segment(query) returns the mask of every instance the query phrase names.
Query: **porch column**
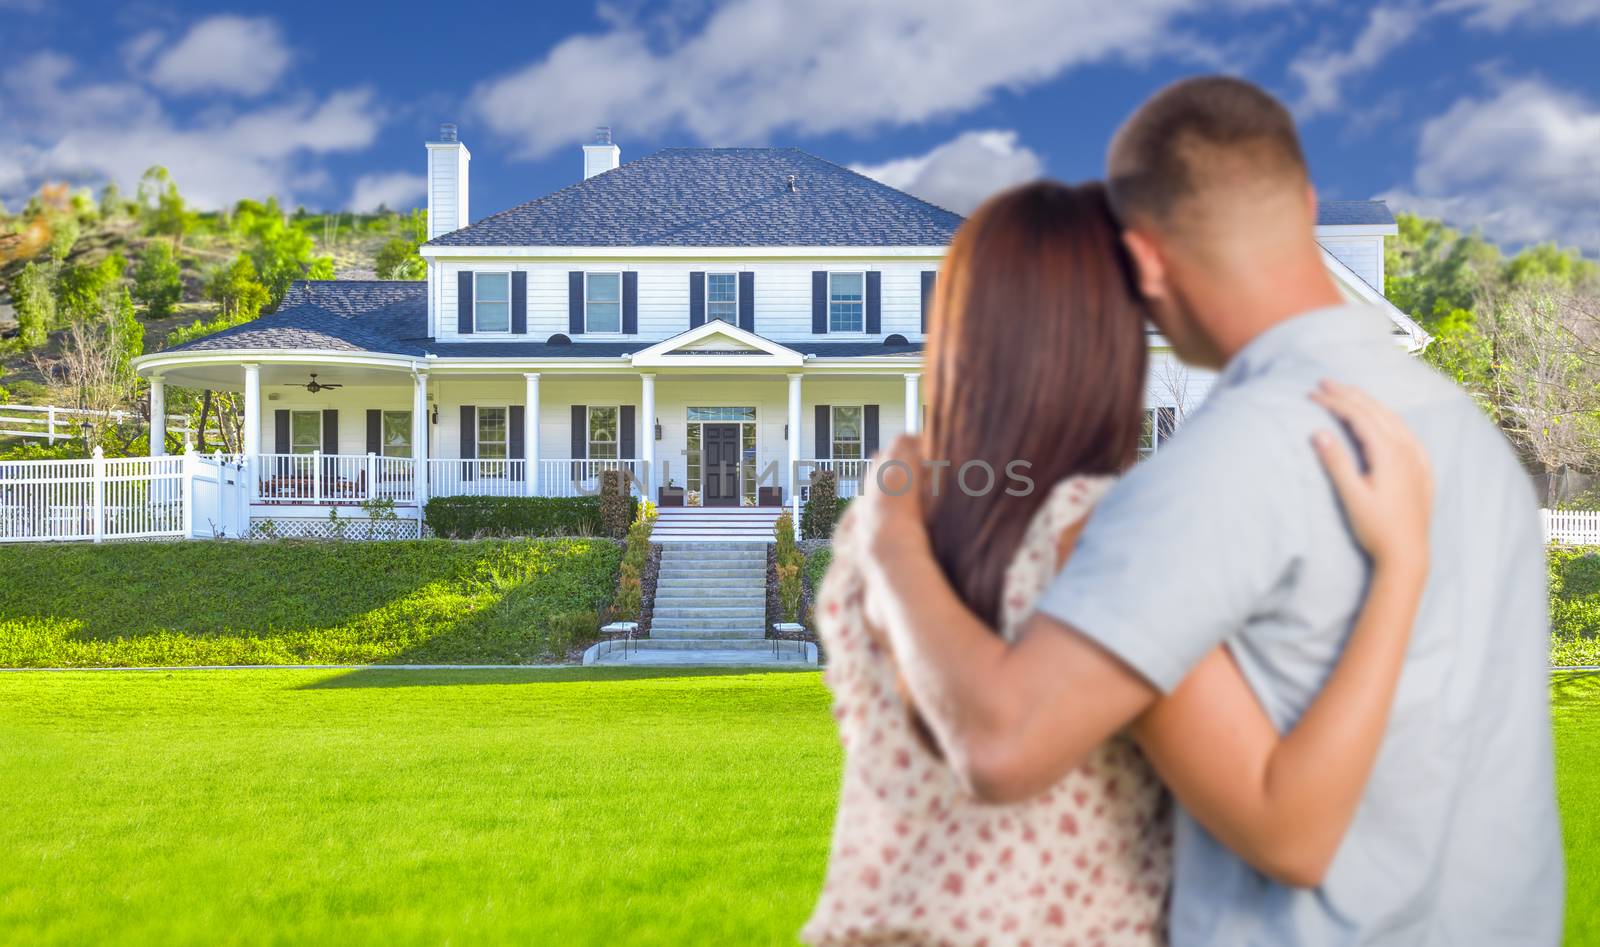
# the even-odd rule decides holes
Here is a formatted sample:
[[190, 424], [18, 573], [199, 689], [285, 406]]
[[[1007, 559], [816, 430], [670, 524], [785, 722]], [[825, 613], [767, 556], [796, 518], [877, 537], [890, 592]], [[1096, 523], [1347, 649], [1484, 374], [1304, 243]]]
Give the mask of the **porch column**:
[[525, 402], [523, 439], [527, 468], [525, 482], [528, 496], [540, 496], [539, 483], [540, 453], [539, 441], [540, 435], [540, 373], [525, 373]]
[[151, 377], [149, 395], [150, 422], [149, 427], [149, 456], [153, 457], [165, 455], [166, 418], [164, 390], [164, 380], [159, 375]]
[[906, 433], [915, 434], [920, 432], [921, 424], [921, 406], [919, 390], [920, 373], [906, 373], [904, 377], [905, 381], [905, 411], [906, 415], [905, 426]]
[[252, 459], [261, 453], [261, 407], [260, 372], [258, 364], [245, 364], [243, 368], [244, 372], [244, 408], [243, 447], [245, 455]]
[[414, 492], [419, 509], [426, 503], [428, 496], [428, 467], [430, 422], [428, 416], [427, 385], [428, 377], [426, 372], [416, 372], [413, 377], [413, 428], [412, 433], [414, 468]]
[[799, 471], [801, 434], [802, 398], [802, 374], [797, 373], [788, 375], [788, 471], [786, 479], [790, 505], [798, 528], [800, 509]]
[[655, 424], [656, 410], [654, 374], [645, 373], [640, 375], [642, 384], [641, 401], [641, 430], [642, 448], [639, 455], [642, 463], [640, 487], [644, 499], [649, 500], [654, 496], [653, 484], [655, 477]]

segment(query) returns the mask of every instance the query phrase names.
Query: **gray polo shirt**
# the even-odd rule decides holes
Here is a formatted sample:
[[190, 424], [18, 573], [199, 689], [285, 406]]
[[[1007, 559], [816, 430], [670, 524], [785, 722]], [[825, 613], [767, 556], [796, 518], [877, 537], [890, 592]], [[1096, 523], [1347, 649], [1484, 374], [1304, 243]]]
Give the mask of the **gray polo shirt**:
[[1167, 693], [1211, 648], [1226, 642], [1273, 722], [1287, 731], [1306, 710], [1335, 664], [1364, 594], [1369, 572], [1310, 444], [1312, 433], [1337, 424], [1306, 397], [1320, 378], [1358, 385], [1398, 411], [1426, 445], [1435, 474], [1431, 572], [1386, 737], [1365, 797], [1321, 888], [1300, 891], [1274, 883], [1236, 857], [1184, 813], [1178, 817], [1171, 942], [1175, 945], [1555, 945], [1561, 938], [1564, 870], [1555, 798], [1548, 698], [1548, 622], [1544, 547], [1531, 485], [1503, 437], [1464, 393], [1396, 346], [1383, 316], [1364, 306], [1341, 306], [1303, 314], [1255, 338], [1226, 368], [1209, 397], [1157, 456], [1130, 473], [1095, 510], [1066, 568], [1039, 606], [1101, 644]]

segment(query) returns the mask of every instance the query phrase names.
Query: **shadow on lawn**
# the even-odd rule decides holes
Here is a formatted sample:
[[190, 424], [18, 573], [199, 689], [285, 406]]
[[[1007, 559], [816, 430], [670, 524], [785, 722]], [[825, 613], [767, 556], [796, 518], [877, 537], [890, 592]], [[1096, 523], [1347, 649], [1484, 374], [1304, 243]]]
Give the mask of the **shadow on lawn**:
[[790, 668], [758, 666], [656, 667], [645, 666], [563, 667], [410, 669], [377, 666], [357, 669], [301, 685], [296, 689], [305, 690], [483, 685], [508, 685], [525, 686], [592, 681], [626, 681], [673, 678], [739, 676], [776, 673], [794, 673], [818, 670], [813, 666], [796, 665]]

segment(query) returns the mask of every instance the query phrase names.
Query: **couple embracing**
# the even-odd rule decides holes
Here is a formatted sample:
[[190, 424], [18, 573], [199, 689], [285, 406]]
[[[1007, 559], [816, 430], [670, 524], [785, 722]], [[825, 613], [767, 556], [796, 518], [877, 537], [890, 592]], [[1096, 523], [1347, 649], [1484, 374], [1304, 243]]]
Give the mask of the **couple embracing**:
[[[1532, 489], [1509, 447], [1467, 396], [1396, 347], [1382, 315], [1341, 299], [1314, 237], [1315, 199], [1291, 117], [1265, 92], [1234, 78], [1198, 78], [1166, 88], [1137, 110], [1111, 142], [1106, 185], [1029, 184], [989, 200], [958, 231], [940, 275], [929, 338], [927, 434], [892, 443], [840, 526], [817, 610], [846, 762], [827, 881], [802, 938], [814, 944], [1547, 945], [1560, 941], [1563, 883], [1548, 711], [1544, 558]], [[1204, 406], [1152, 460], [1135, 465], [1146, 384], [1147, 317], [1187, 363], [1221, 372]], [[972, 460], [1003, 471], [1022, 460], [1034, 487], [967, 494], [950, 474]]]

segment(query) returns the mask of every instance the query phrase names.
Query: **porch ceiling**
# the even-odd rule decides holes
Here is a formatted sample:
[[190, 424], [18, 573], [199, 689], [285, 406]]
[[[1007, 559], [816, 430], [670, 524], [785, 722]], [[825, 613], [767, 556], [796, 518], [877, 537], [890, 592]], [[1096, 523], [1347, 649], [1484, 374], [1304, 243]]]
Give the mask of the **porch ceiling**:
[[[268, 362], [259, 363], [263, 392], [277, 391], [291, 385], [305, 385], [311, 372], [316, 372], [318, 383], [371, 387], [410, 387], [411, 372], [395, 367], [338, 364], [309, 359], [300, 363]], [[161, 369], [160, 373], [165, 383], [172, 386], [230, 391], [242, 391], [244, 387], [244, 371], [242, 362], [231, 361], [224, 363], [179, 365]]]

